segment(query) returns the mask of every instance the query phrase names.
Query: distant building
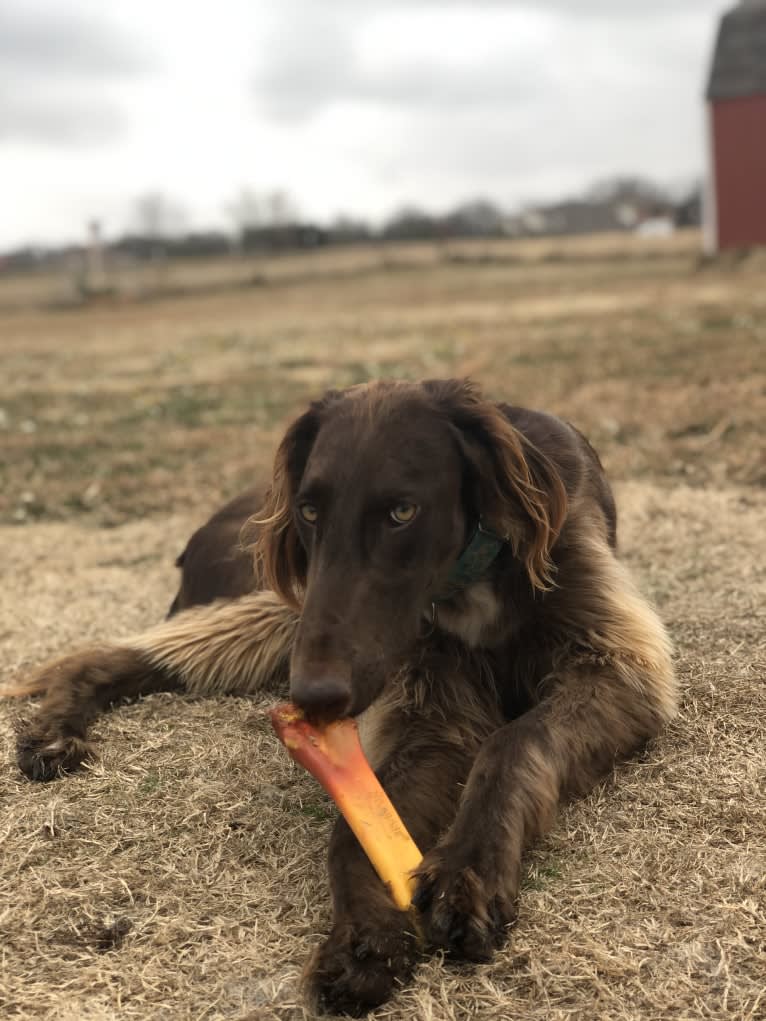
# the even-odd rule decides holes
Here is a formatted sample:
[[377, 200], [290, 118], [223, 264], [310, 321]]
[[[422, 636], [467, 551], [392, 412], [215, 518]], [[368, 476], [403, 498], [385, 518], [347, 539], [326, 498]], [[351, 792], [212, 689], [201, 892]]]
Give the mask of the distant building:
[[651, 196], [619, 190], [613, 195], [568, 200], [532, 208], [505, 218], [504, 233], [509, 236], [562, 236], [634, 231], [647, 235], [658, 236], [672, 233], [675, 227], [677, 210], [672, 201], [659, 195]]
[[704, 216], [706, 248], [711, 251], [766, 244], [766, 0], [741, 0], [738, 6], [723, 16], [719, 28], [707, 91], [709, 138], [709, 175]]
[[534, 233], [545, 235], [567, 235], [584, 234], [625, 229], [625, 223], [621, 220], [618, 209], [612, 202], [597, 202], [585, 200], [569, 200], [544, 206], [534, 211], [538, 218], [538, 228]]

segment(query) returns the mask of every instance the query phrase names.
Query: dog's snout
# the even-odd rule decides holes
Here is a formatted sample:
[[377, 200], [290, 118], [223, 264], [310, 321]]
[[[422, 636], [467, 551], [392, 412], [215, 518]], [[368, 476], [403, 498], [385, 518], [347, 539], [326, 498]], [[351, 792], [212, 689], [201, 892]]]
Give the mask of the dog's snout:
[[292, 701], [310, 717], [319, 718], [330, 721], [347, 716], [351, 707], [352, 693], [350, 681], [336, 674], [317, 675], [309, 672], [291, 678], [290, 693]]

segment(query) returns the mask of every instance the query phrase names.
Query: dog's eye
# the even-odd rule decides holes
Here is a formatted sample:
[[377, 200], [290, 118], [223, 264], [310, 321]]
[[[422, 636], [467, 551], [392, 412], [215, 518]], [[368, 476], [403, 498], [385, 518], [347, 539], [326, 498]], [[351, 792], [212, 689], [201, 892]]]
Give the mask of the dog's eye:
[[402, 502], [394, 507], [390, 512], [390, 518], [392, 522], [398, 525], [406, 525], [413, 521], [417, 515], [419, 508], [414, 504], [406, 502]]
[[299, 512], [304, 521], [312, 525], [316, 524], [318, 517], [318, 511], [316, 507], [309, 503], [300, 504]]

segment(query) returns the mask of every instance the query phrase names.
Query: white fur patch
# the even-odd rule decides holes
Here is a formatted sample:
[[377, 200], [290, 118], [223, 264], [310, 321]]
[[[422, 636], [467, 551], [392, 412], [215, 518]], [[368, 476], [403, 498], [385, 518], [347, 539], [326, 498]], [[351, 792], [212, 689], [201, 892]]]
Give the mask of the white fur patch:
[[438, 604], [436, 612], [436, 622], [438, 627], [460, 638], [469, 646], [474, 647], [480, 645], [490, 630], [494, 628], [497, 622], [500, 610], [500, 602], [490, 581], [474, 583], [447, 604]]
[[385, 726], [387, 715], [382, 700], [378, 699], [357, 718], [360, 740], [366, 757], [374, 769], [379, 768], [385, 760], [392, 749], [392, 733], [386, 735]]

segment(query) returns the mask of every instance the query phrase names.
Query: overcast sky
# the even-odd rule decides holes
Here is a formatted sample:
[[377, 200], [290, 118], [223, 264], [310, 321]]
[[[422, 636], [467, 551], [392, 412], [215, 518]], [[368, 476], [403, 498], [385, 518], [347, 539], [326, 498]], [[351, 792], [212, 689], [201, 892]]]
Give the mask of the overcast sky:
[[539, 198], [557, 198], [617, 172], [641, 173], [667, 183], [689, 180], [704, 167], [702, 98], [718, 16], [734, 3], [715, 0], [256, 0], [0, 0], [0, 246], [81, 239], [87, 219], [98, 217], [111, 237], [134, 225], [136, 197], [160, 191], [184, 206], [188, 228], [225, 225], [225, 204], [242, 188], [288, 190], [303, 215], [326, 221], [342, 211], [379, 220], [401, 204], [417, 203], [435, 212], [460, 199], [487, 196], [508, 207]]

